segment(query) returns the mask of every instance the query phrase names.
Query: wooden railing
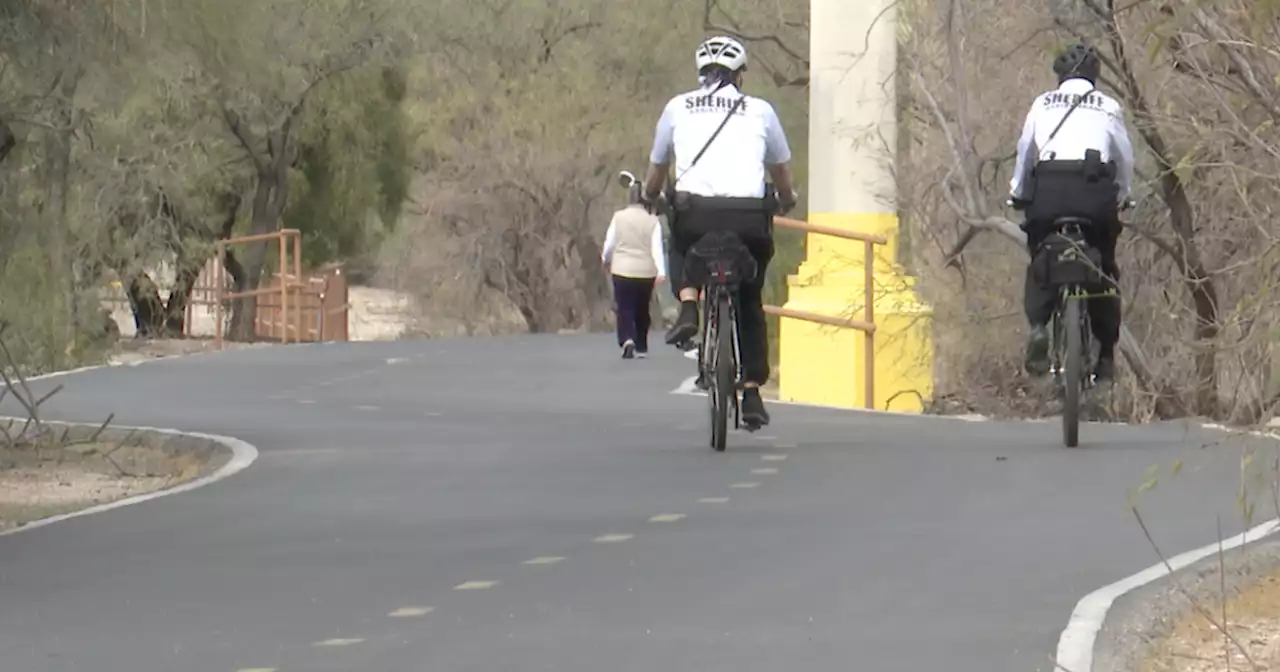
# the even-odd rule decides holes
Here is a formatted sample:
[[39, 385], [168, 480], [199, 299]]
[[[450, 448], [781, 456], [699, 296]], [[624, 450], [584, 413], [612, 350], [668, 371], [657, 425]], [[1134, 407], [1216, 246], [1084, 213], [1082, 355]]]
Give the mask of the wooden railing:
[[[310, 341], [348, 341], [348, 301], [346, 280], [340, 269], [332, 269], [322, 277], [303, 278], [301, 268], [301, 233], [295, 229], [282, 229], [274, 232], [240, 237], [218, 241], [212, 267], [215, 310], [215, 344], [220, 350], [224, 338], [226, 311], [230, 302], [255, 296], [255, 318], [253, 327], [254, 337], [278, 340], [282, 343]], [[238, 292], [233, 291], [225, 270], [226, 255], [230, 246], [275, 241], [278, 253], [278, 269], [272, 280], [257, 289]]]
[[874, 384], [875, 348], [874, 297], [873, 293], [874, 277], [874, 246], [888, 244], [886, 236], [851, 231], [783, 217], [774, 217], [774, 225], [778, 227], [864, 242], [864, 301], [862, 319], [835, 317], [769, 305], [764, 306], [765, 312], [780, 317], [858, 330], [865, 335], [865, 406], [869, 409], [875, 409]]
[[[215, 346], [221, 350], [224, 336], [227, 302], [243, 298], [256, 297], [271, 293], [279, 294], [281, 319], [276, 322], [278, 329], [272, 329], [272, 336], [278, 336], [282, 343], [287, 343], [289, 335], [288, 323], [289, 293], [301, 275], [301, 234], [297, 229], [281, 229], [273, 232], [231, 238], [217, 241], [215, 251], [217, 275], [213, 280], [216, 290], [215, 305]], [[228, 291], [225, 264], [229, 247], [239, 245], [276, 241], [278, 249], [278, 269], [275, 275], [279, 282], [266, 287], [238, 292]], [[293, 242], [293, 274], [289, 273], [289, 242]]]

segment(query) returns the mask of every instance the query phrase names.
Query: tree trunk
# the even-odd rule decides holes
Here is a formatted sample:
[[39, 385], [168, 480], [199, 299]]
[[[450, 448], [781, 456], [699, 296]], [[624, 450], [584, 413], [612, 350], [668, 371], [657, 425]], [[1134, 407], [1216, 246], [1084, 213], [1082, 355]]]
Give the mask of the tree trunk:
[[164, 334], [164, 305], [159, 294], [159, 289], [152, 279], [145, 273], [139, 273], [128, 280], [126, 287], [127, 293], [134, 317], [137, 338], [157, 338]]
[[49, 257], [52, 284], [56, 289], [56, 293], [45, 308], [60, 316], [61, 328], [56, 335], [64, 344], [74, 343], [77, 322], [75, 287], [70, 249], [69, 207], [74, 115], [73, 101], [81, 74], [77, 66], [70, 66], [58, 76], [57, 88], [58, 94], [54, 99], [52, 117], [56, 127], [46, 133], [46, 151], [46, 213], [42, 243]]
[[1197, 345], [1194, 361], [1196, 375], [1195, 384], [1195, 403], [1197, 414], [1215, 418], [1219, 412], [1216, 360], [1217, 352], [1215, 341], [1220, 332], [1215, 284], [1200, 268], [1192, 268], [1193, 275], [1186, 280], [1195, 310], [1195, 324], [1194, 333]]
[[4, 161], [16, 145], [17, 139], [11, 127], [5, 118], [0, 117], [0, 164]]
[[166, 337], [181, 338], [185, 336], [185, 321], [187, 308], [190, 303], [190, 299], [203, 267], [203, 263], [185, 257], [179, 254], [176, 266], [175, 282], [165, 305], [164, 316], [164, 329]]
[[1139, 100], [1135, 108], [1146, 122], [1141, 129], [1144, 139], [1162, 164], [1163, 173], [1160, 179], [1161, 192], [1170, 213], [1170, 223], [1178, 242], [1178, 264], [1195, 312], [1193, 332], [1196, 345], [1193, 413], [1215, 418], [1219, 412], [1216, 361], [1217, 351], [1216, 340], [1220, 332], [1218, 297], [1216, 285], [1201, 256], [1196, 238], [1194, 212], [1182, 182], [1174, 170], [1163, 138], [1151, 119], [1144, 101]]
[[[277, 229], [286, 201], [287, 165], [276, 171], [273, 163], [272, 170], [259, 174], [253, 202], [250, 235], [265, 234]], [[236, 280], [236, 292], [242, 292], [260, 288], [269, 242], [262, 241], [245, 244], [243, 258], [243, 273]], [[237, 303], [233, 317], [231, 334], [234, 340], [251, 341], [256, 337], [254, 326], [256, 319], [257, 296], [241, 298]]]
[[[228, 250], [223, 261], [224, 268], [231, 280], [233, 289], [247, 285], [247, 274], [234, 251]], [[240, 324], [239, 320], [243, 319], [243, 314], [239, 311], [238, 302], [233, 307], [228, 325], [225, 330], [224, 336], [237, 333]]]
[[1177, 164], [1161, 131], [1160, 120], [1152, 112], [1127, 55], [1126, 46], [1114, 11], [1109, 4], [1105, 10], [1099, 5], [1088, 4], [1096, 17], [1103, 21], [1113, 53], [1122, 96], [1131, 106], [1139, 133], [1148, 146], [1160, 169], [1160, 192], [1170, 214], [1170, 223], [1178, 242], [1176, 261], [1181, 271], [1195, 311], [1194, 336], [1196, 340], [1194, 398], [1193, 413], [1215, 417], [1218, 413], [1216, 362], [1216, 339], [1220, 331], [1216, 285], [1200, 254], [1195, 227], [1195, 215], [1184, 185], [1175, 168]]
[[[288, 171], [296, 162], [298, 153], [291, 143], [291, 128], [303, 109], [301, 99], [280, 126], [266, 133], [266, 153], [258, 150], [249, 130], [242, 125], [238, 116], [230, 110], [224, 112], [231, 131], [240, 139], [256, 168], [256, 181], [252, 206], [250, 235], [266, 234], [277, 229], [287, 202], [288, 190]], [[237, 293], [259, 289], [269, 241], [247, 243], [244, 249], [242, 273], [235, 277]], [[255, 337], [257, 296], [250, 296], [238, 300], [233, 308], [230, 335], [233, 340], [252, 341]]]

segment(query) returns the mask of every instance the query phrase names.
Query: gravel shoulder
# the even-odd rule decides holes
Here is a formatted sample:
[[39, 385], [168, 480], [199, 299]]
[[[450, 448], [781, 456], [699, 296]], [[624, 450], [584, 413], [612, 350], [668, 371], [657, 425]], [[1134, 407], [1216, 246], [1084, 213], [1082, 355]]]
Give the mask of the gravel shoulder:
[[[1195, 605], [1184, 596], [1181, 615], [1165, 622], [1162, 635], [1148, 642], [1139, 663], [1140, 672], [1218, 672], [1280, 669], [1280, 542], [1272, 542], [1264, 549], [1255, 549], [1250, 557], [1231, 563], [1215, 562], [1218, 571], [1211, 570], [1202, 579]], [[1224, 593], [1220, 569], [1224, 564], [1230, 567]]]
[[[1273, 535], [1242, 547], [1209, 557], [1166, 578], [1133, 591], [1115, 603], [1097, 640], [1093, 672], [1246, 672], [1250, 670], [1280, 670], [1280, 539]], [[1224, 650], [1225, 638], [1219, 626], [1225, 622], [1229, 633], [1243, 646], [1258, 667], [1253, 668], [1235, 644]]]
[[[213, 472], [231, 459], [230, 452], [220, 445], [205, 439], [141, 430], [107, 429], [99, 434], [96, 427], [48, 423], [42, 440], [29, 442], [0, 444], [0, 532], [23, 526], [41, 519], [175, 487]], [[22, 425], [15, 422], [7, 431], [18, 434]]]
[[[149, 360], [217, 351], [212, 338], [157, 339], [124, 338], [117, 342], [112, 353], [108, 359], [108, 363], [113, 365], [132, 364]], [[277, 344], [267, 342], [255, 343], [246, 343], [226, 341], [223, 347], [228, 350], [237, 349], [270, 347]]]

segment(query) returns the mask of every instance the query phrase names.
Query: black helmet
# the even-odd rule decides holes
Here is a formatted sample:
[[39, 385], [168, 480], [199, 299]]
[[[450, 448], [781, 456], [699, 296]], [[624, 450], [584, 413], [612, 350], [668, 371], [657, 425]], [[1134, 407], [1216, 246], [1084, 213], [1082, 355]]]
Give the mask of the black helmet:
[[1060, 83], [1070, 78], [1083, 78], [1095, 84], [1100, 75], [1101, 65], [1096, 49], [1092, 46], [1082, 43], [1078, 43], [1071, 46], [1054, 60], [1053, 67], [1054, 72], [1058, 75]]

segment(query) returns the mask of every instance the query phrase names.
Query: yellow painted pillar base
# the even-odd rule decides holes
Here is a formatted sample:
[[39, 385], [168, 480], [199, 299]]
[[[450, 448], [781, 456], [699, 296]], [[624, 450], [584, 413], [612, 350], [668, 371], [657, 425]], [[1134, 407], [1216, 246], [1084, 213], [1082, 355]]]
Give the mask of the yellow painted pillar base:
[[[876, 331], [874, 341], [874, 409], [920, 413], [933, 391], [932, 309], [921, 301], [914, 289], [914, 280], [895, 265], [897, 220], [893, 215], [872, 213], [864, 214], [810, 214], [811, 223], [886, 236], [890, 244], [875, 247], [873, 296]], [[779, 396], [781, 400], [850, 408], [865, 408], [866, 338], [860, 331], [782, 317], [779, 338]], [[862, 319], [864, 302], [864, 243], [810, 233], [807, 258], [796, 275], [790, 277], [787, 309]]]

